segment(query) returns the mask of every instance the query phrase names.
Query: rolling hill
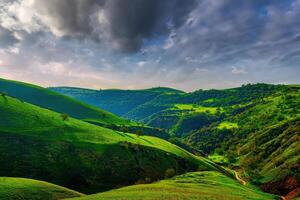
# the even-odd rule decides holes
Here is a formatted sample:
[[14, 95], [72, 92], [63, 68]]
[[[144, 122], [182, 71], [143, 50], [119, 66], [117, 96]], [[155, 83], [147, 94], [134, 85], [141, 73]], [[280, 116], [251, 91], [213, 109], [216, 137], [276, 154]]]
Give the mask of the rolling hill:
[[203, 172], [193, 172], [178, 176], [151, 184], [147, 184], [131, 186], [102, 193], [87, 196], [79, 198], [70, 198], [73, 200], [117, 200], [121, 199], [132, 200], [162, 200], [160, 199], [169, 200], [185, 200], [189, 199], [198, 200], [230, 200], [234, 199], [239, 200], [263, 200], [280, 199], [280, 197], [262, 192], [251, 186], [243, 186], [236, 181], [225, 176], [217, 172], [211, 172], [205, 171]]
[[126, 120], [106, 111], [93, 107], [89, 105], [68, 97], [47, 89], [34, 85], [10, 80], [0, 79], [0, 92], [19, 99], [26, 102], [45, 108], [51, 110], [61, 113], [65, 113], [75, 118], [83, 120], [91, 120], [96, 121], [103, 124], [108, 124], [127, 125], [132, 123]]
[[249, 84], [236, 88], [221, 90], [200, 90], [190, 93], [164, 93], [138, 106], [130, 111], [124, 116], [130, 119], [140, 120], [148, 125], [166, 130], [173, 136], [172, 140], [177, 140], [184, 141], [187, 145], [197, 149], [207, 155], [215, 161], [237, 170], [248, 180], [260, 186], [266, 191], [278, 194], [285, 195], [299, 186], [299, 157], [298, 153], [300, 149], [299, 128], [300, 106], [300, 87], [296, 85]]
[[164, 178], [165, 172], [169, 169], [173, 169], [176, 174], [180, 174], [198, 169], [220, 171], [228, 173], [225, 169], [202, 157], [197, 157], [174, 145], [158, 138], [147, 136], [141, 136], [119, 132], [97, 126], [51, 111], [2, 94], [0, 97], [0, 108], [1, 112], [0, 119], [0, 176], [18, 177], [22, 177], [42, 180], [74, 189], [81, 192], [90, 193], [98, 192], [126, 185], [133, 184], [138, 181], [148, 180], [153, 181]]
[[7, 200], [56, 200], [74, 197], [79, 197], [84, 195], [77, 192], [66, 188], [45, 182], [30, 179], [18, 178], [4, 177], [0, 177], [0, 199]]
[[227, 109], [230, 114], [224, 117], [223, 119], [198, 130], [191, 132], [185, 141], [194, 147], [200, 149], [208, 154], [215, 154], [216, 158], [220, 155], [225, 156], [225, 164], [241, 171], [247, 179], [260, 186], [266, 191], [278, 194], [285, 195], [299, 187], [300, 174], [299, 167], [300, 158], [299, 154], [300, 146], [300, 91], [298, 87], [288, 86], [283, 90], [279, 90], [275, 93], [260, 99], [252, 100], [248, 103], [236, 104]]
[[98, 90], [85, 89], [81, 88], [65, 87], [53, 87], [48, 89], [50, 89], [54, 91], [71, 97], [97, 107], [108, 111], [118, 115], [123, 116], [132, 110], [133, 110], [139, 106], [144, 104], [163, 94], [181, 94], [185, 92], [174, 89], [161, 87], [142, 90], [120, 90], [116, 89]]
[[[194, 92], [188, 93], [181, 92], [174, 89], [169, 91], [164, 90], [156, 95], [150, 97], [152, 90], [108, 90], [98, 91], [85, 89], [67, 88], [51, 88], [53, 90], [91, 104], [101, 108], [106, 109], [122, 116], [128, 119], [140, 121], [150, 126], [165, 129], [177, 136], [185, 135], [189, 132], [207, 126], [212, 123], [223, 119], [229, 113], [232, 106], [253, 101], [270, 95], [280, 90], [283, 90], [286, 86], [280, 85], [258, 84], [249, 85], [243, 85], [243, 87], [221, 90], [199, 90]], [[130, 106], [123, 113], [116, 113], [123, 103]], [[114, 91], [114, 94], [109, 94]]]

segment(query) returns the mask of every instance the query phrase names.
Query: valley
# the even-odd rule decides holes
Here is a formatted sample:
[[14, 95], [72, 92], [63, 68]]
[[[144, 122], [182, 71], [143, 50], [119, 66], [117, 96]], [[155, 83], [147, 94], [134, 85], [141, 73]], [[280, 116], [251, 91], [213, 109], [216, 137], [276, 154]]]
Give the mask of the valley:
[[291, 85], [248, 84], [238, 88], [219, 90], [200, 90], [189, 93], [169, 88], [154, 88], [142, 90], [97, 90], [62, 87], [48, 89], [21, 82], [0, 79], [0, 177], [17, 177], [15, 178], [0, 178], [0, 199], [16, 199], [16, 195], [23, 199], [40, 199], [51, 200], [72, 198], [77, 199], [152, 199], [279, 199], [283, 196], [287, 196], [299, 189], [300, 137], [300, 87]]

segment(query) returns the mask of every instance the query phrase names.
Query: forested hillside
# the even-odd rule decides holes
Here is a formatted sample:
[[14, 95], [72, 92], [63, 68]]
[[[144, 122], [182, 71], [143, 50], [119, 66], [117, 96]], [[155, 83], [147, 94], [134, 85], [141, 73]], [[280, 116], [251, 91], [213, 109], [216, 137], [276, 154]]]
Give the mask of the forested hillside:
[[184, 92], [175, 89], [159, 87], [160, 88], [154, 88], [143, 90], [120, 90], [116, 89], [100, 90], [95, 90], [79, 88], [65, 87], [57, 87], [55, 88], [48, 88], [54, 91], [58, 92], [95, 106], [102, 109], [106, 110], [121, 116], [125, 115], [132, 110], [141, 105], [149, 101], [162, 94], [169, 93], [182, 93]]
[[136, 107], [125, 114], [124, 116], [130, 119], [142, 122], [150, 126], [159, 128], [168, 131], [172, 138], [169, 140], [174, 143], [179, 142], [184, 143], [194, 149], [203, 153], [213, 160], [219, 163], [239, 171], [245, 179], [259, 185], [267, 191], [285, 195], [299, 186], [299, 167], [300, 159], [299, 154], [300, 146], [299, 129], [300, 107], [300, 87], [296, 85], [247, 84], [242, 87], [222, 90], [200, 90], [190, 93], [178, 93], [174, 92], [163, 93]]

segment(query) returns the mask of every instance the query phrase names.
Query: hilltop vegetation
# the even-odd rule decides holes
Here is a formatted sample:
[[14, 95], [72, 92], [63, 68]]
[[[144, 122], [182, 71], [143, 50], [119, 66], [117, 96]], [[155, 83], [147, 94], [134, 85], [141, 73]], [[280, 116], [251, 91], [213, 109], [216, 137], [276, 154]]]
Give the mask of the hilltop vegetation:
[[77, 192], [66, 188], [45, 182], [35, 180], [20, 178], [16, 178], [0, 177], [0, 199], [7, 200], [19, 200], [17, 199], [24, 200], [56, 200], [74, 197], [79, 197], [84, 195]]
[[243, 200], [250, 199], [248, 200], [279, 199], [280, 198], [270, 194], [264, 193], [251, 186], [243, 186], [236, 181], [225, 176], [217, 172], [211, 172], [205, 171], [203, 172], [197, 172], [189, 173], [151, 184], [148, 184], [132, 186], [93, 195], [86, 196], [81, 198], [72, 198], [72, 200], [116, 200], [120, 199], [133, 200], [159, 200], [163, 199], [168, 200], [185, 200], [189, 199], [198, 200], [216, 200], [214, 199], [227, 200], [238, 199]]
[[61, 114], [32, 105], [14, 98], [5, 95], [0, 97], [0, 108], [1, 112], [0, 129], [0, 176], [6, 176], [23, 177], [37, 179], [46, 181], [74, 189], [81, 192], [89, 193], [102, 191], [125, 185], [133, 184], [138, 181], [148, 180], [153, 181], [164, 178], [165, 172], [169, 169], [174, 169], [175, 174], [179, 174], [200, 168], [206, 170], [226, 171], [207, 160], [203, 158], [197, 157], [178, 147], [161, 139], [147, 136], [140, 136], [133, 134], [128, 134], [93, 125], [71, 118], [64, 119]]

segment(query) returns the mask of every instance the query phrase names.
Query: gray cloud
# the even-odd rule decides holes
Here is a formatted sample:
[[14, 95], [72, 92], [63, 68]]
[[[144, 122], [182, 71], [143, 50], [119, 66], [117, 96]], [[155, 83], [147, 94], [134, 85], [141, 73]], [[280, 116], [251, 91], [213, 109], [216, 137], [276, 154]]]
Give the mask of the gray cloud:
[[0, 48], [6, 48], [10, 46], [12, 46], [19, 41], [13, 34], [14, 33], [0, 26]]
[[48, 26], [53, 33], [59, 36], [71, 37], [88, 38], [98, 41], [104, 41], [113, 48], [126, 51], [133, 52], [139, 50], [143, 44], [143, 40], [168, 33], [171, 27], [178, 27], [184, 22], [187, 15], [194, 7], [196, 0], [170, 0], [166, 1], [156, 0], [71, 0], [40, 0], [34, 2], [33, 8], [36, 12], [39, 20], [45, 25]]
[[[248, 1], [230, 0], [89, 0], [4, 0], [0, 2], [0, 34], [2, 38], [1, 42], [7, 47], [18, 43], [16, 47], [19, 51], [18, 55], [0, 49], [0, 58], [6, 66], [11, 66], [5, 73], [12, 74], [12, 67], [29, 80], [33, 75], [36, 82], [41, 82], [46, 85], [59, 77], [59, 84], [65, 83], [71, 85], [76, 76], [78, 87], [82, 81], [77, 75], [84, 77], [95, 77], [83, 86], [100, 87], [148, 87], [160, 85], [177, 87], [188, 90], [213, 87], [232, 87], [248, 82], [299, 82], [300, 42], [300, 0], [254, 0]], [[35, 74], [23, 73], [28, 65], [32, 71], [36, 67]], [[130, 54], [120, 53], [115, 49], [127, 52]]]
[[[297, 48], [296, 45], [300, 42], [293, 39], [300, 34], [300, 25], [299, 20], [300, 14], [300, 1], [296, 0], [291, 2], [276, 1], [261, 1], [257, 0], [249, 1], [225, 0], [221, 1], [216, 1], [203, 0], [199, 5], [189, 16], [188, 23], [176, 30], [176, 38], [173, 38], [173, 47], [168, 49], [166, 55], [173, 58], [175, 54], [180, 57], [182, 61], [193, 60], [194, 65], [223, 66], [229, 65], [230, 66], [245, 59], [269, 59], [281, 53], [286, 54], [286, 51]], [[289, 44], [292, 39], [296, 43]], [[292, 49], [287, 49], [288, 45]]]

